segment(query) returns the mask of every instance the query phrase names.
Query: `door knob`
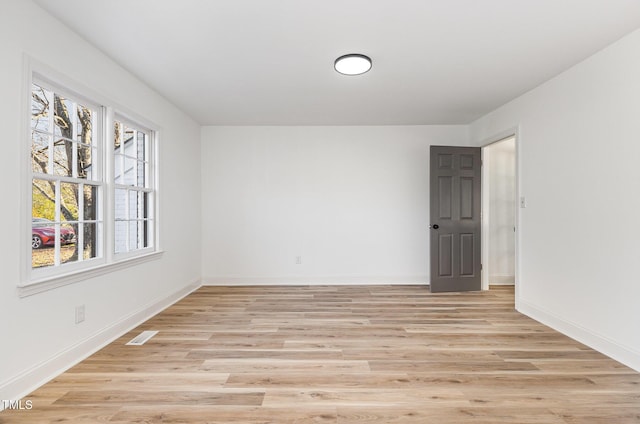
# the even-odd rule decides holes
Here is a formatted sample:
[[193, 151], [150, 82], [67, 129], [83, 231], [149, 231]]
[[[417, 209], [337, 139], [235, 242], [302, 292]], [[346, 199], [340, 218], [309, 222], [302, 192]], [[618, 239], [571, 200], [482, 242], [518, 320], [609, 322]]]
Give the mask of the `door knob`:
[[439, 229], [439, 225], [438, 224], [434, 224], [430, 227], [433, 229], [437, 229], [435, 230]]

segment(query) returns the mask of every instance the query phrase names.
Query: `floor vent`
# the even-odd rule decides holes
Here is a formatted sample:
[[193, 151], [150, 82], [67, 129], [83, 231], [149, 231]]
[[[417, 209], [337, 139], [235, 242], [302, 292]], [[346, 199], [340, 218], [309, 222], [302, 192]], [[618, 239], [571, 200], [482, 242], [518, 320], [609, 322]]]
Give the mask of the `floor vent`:
[[141, 333], [125, 345], [128, 345], [139, 346], [144, 344], [150, 339], [158, 333], [158, 331], [144, 331]]

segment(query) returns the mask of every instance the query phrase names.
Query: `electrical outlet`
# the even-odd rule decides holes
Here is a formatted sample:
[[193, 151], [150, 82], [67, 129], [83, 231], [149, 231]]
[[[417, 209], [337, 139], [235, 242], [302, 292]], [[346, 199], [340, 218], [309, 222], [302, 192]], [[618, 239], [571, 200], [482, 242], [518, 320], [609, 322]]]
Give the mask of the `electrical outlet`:
[[296, 256], [295, 263], [298, 264], [302, 264], [302, 257], [300, 256]]
[[80, 305], [75, 308], [75, 323], [78, 324], [84, 321], [85, 321], [85, 305]]

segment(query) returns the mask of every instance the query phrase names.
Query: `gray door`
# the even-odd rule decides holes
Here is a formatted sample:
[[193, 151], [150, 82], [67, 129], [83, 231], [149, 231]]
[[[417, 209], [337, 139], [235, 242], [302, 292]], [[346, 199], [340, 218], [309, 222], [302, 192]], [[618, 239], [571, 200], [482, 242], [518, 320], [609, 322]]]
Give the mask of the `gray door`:
[[430, 153], [430, 248], [431, 292], [470, 291], [481, 290], [481, 156], [481, 148], [438, 146], [432, 146]]

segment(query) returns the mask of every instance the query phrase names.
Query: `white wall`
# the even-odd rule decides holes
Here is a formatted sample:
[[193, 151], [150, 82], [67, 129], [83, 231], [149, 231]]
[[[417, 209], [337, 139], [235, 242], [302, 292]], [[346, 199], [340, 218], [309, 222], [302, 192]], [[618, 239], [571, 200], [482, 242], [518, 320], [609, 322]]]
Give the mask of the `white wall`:
[[[429, 148], [431, 144], [462, 145], [468, 142], [467, 126], [417, 126], [381, 127], [206, 127], [202, 129], [203, 279], [205, 283], [233, 284], [252, 283], [427, 283], [429, 271], [428, 227], [429, 219]], [[302, 256], [302, 264], [294, 263], [297, 256]]]
[[520, 195], [526, 197], [527, 209], [520, 209], [518, 293], [518, 309], [640, 370], [640, 306], [640, 286], [635, 268], [640, 256], [640, 226], [637, 219], [640, 206], [640, 57], [640, 31], [636, 31], [552, 80], [473, 123], [470, 127], [472, 140], [478, 145], [509, 128], [519, 127]]
[[488, 254], [489, 262], [484, 271], [489, 273], [489, 284], [515, 284], [515, 235], [514, 231], [515, 223], [515, 183], [516, 179], [515, 170], [515, 139], [514, 137], [492, 144], [484, 149], [483, 156], [483, 163], [488, 172], [488, 184], [482, 188], [488, 192], [489, 205], [488, 228]]
[[[1, 195], [5, 206], [0, 209], [4, 242], [0, 244], [0, 259], [2, 274], [0, 282], [0, 321], [3, 327], [0, 354], [0, 399], [15, 399], [45, 380], [146, 315], [166, 298], [183, 294], [200, 277], [200, 189], [199, 158], [200, 138], [199, 125], [28, 0], [3, 0], [0, 16], [0, 77], [0, 120], [2, 153], [0, 157]], [[161, 239], [165, 252], [160, 259], [21, 299], [16, 288], [20, 281], [21, 215], [31, 213], [21, 209], [21, 185], [16, 182], [22, 171], [21, 144], [29, 141], [23, 139], [23, 110], [28, 104], [23, 96], [23, 57], [24, 53], [151, 121], [160, 125], [160, 197]], [[74, 325], [75, 305], [86, 304], [86, 322]]]
[[[5, 205], [1, 210], [5, 242], [0, 244], [0, 320], [4, 323], [0, 361], [0, 399], [17, 398], [148, 313], [164, 299], [184, 293], [203, 275], [209, 283], [426, 282], [428, 273], [428, 149], [431, 144], [464, 145], [470, 140], [466, 126], [406, 127], [209, 127], [202, 129], [172, 105], [27, 0], [4, 0], [0, 17], [0, 126], [3, 130], [0, 174]], [[521, 194], [527, 196], [528, 208], [520, 211], [518, 308], [640, 370], [639, 285], [632, 268], [640, 255], [640, 227], [636, 226], [639, 194], [640, 118], [640, 32], [636, 32], [569, 71], [470, 125], [471, 137], [477, 146], [509, 128], [519, 127]], [[22, 214], [20, 184], [12, 184], [21, 173], [22, 114], [23, 52], [161, 126], [160, 159], [162, 258], [151, 262], [25, 298], [18, 298], [16, 287], [20, 281], [20, 242]], [[74, 308], [86, 304], [87, 321], [74, 325]], [[303, 264], [294, 264], [300, 254]]]

